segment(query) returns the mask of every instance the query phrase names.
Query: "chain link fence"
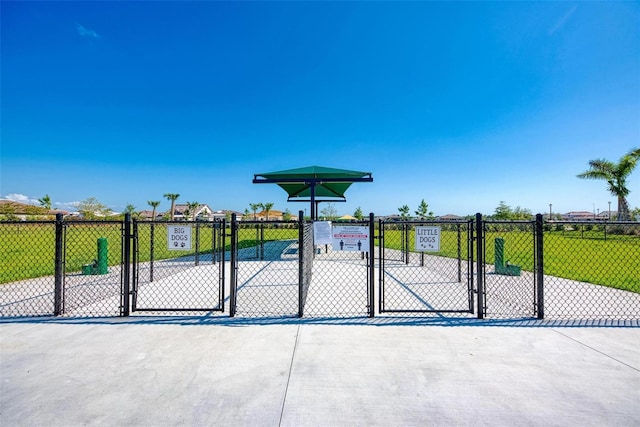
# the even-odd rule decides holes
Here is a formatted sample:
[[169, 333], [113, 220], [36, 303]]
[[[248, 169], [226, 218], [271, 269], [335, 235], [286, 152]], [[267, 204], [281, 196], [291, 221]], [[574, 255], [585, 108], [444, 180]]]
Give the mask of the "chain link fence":
[[54, 296], [55, 280], [55, 257], [56, 223], [52, 221], [34, 221], [32, 222], [0, 222], [0, 317], [31, 316], [46, 316], [55, 314]]
[[313, 222], [304, 222], [301, 226], [301, 231], [302, 235], [300, 239], [300, 286], [301, 284], [299, 305], [301, 318], [304, 314], [304, 308], [306, 303], [309, 287], [311, 283], [313, 268], [313, 263], [315, 255], [314, 248]]
[[246, 317], [296, 317], [299, 313], [299, 228], [297, 222], [285, 221], [235, 221], [232, 230], [232, 240], [235, 236], [235, 250], [233, 264], [232, 282], [233, 304], [232, 315]]
[[380, 252], [379, 309], [380, 313], [390, 312], [397, 313], [473, 313], [474, 307], [473, 276], [473, 263], [470, 254], [470, 242], [471, 222], [451, 221], [381, 222], [379, 226], [380, 232]]
[[483, 221], [484, 251], [483, 255], [484, 299], [484, 316], [491, 318], [531, 318], [537, 316], [537, 285], [535, 247], [535, 221]]
[[[313, 245], [313, 223], [275, 221], [222, 223], [187, 223], [64, 220], [17, 222], [0, 222], [0, 317], [61, 315], [79, 317], [126, 316], [131, 311], [176, 311], [199, 310], [225, 312], [225, 279], [232, 285], [230, 313], [250, 317], [356, 317], [373, 315], [373, 282], [377, 278], [379, 313], [473, 313], [484, 318], [538, 318], [576, 320], [640, 320], [640, 224], [626, 222], [542, 222], [541, 217], [534, 221], [486, 221], [464, 222], [380, 223], [376, 236], [372, 220], [346, 224], [334, 223], [334, 227], [351, 226], [350, 235], [361, 233], [369, 239], [342, 248], [339, 243]], [[168, 250], [168, 228], [178, 225], [190, 227], [191, 249]], [[437, 250], [422, 251], [415, 247], [418, 228], [438, 227], [440, 239]]]
[[[202, 311], [224, 311], [225, 252], [226, 238], [224, 221], [206, 222], [199, 221], [167, 222], [142, 222], [134, 221], [134, 280], [132, 302], [132, 311], [156, 311], [169, 312]], [[189, 248], [184, 248], [170, 243], [171, 228], [178, 229], [189, 234]]]
[[[372, 221], [355, 221], [344, 224], [335, 223], [331, 229], [337, 244], [323, 244], [315, 245], [312, 276], [308, 291], [304, 308], [304, 317], [360, 317], [373, 315], [373, 248], [373, 238]], [[345, 238], [340, 240], [341, 234]]]
[[123, 312], [123, 267], [124, 223], [119, 221], [67, 221], [64, 226], [64, 271], [63, 312], [67, 316], [82, 317], [120, 316]]
[[544, 232], [544, 296], [545, 318], [552, 319], [606, 319], [613, 320], [640, 319], [640, 224], [624, 222], [565, 222], [555, 221], [545, 223]]

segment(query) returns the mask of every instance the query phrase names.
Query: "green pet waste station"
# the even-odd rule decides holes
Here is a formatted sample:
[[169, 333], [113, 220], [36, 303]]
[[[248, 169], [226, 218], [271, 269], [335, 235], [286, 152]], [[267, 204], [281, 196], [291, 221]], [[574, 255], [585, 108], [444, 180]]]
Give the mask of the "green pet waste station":
[[515, 276], [521, 276], [521, 266], [512, 264], [504, 261], [505, 257], [504, 255], [505, 251], [505, 243], [503, 238], [495, 238], [495, 273], [500, 275]]
[[108, 242], [106, 238], [102, 237], [97, 240], [97, 258], [91, 263], [82, 265], [82, 275], [102, 275], [108, 273]]

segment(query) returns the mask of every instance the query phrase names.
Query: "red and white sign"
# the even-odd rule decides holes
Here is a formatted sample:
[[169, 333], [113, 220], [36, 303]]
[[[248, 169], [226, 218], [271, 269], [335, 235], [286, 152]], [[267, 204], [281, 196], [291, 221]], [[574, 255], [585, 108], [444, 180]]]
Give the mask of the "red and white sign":
[[333, 225], [332, 230], [332, 244], [333, 250], [340, 251], [350, 251], [369, 252], [369, 227], [365, 226], [351, 226]]

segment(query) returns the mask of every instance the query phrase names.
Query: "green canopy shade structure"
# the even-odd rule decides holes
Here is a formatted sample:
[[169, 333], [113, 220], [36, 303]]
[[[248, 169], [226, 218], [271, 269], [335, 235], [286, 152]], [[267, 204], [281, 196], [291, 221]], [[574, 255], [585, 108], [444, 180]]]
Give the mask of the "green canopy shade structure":
[[370, 172], [365, 172], [316, 166], [311, 166], [300, 168], [266, 173], [254, 174], [253, 183], [275, 183], [285, 190], [289, 196], [287, 201], [298, 201], [311, 202], [311, 219], [317, 219], [317, 203], [324, 201], [345, 201], [345, 192], [354, 182], [372, 182], [373, 179]]

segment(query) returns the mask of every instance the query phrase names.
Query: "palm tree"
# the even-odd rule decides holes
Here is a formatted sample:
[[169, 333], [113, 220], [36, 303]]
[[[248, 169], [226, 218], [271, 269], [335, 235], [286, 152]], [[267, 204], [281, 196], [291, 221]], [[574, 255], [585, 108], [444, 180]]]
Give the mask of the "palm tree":
[[253, 212], [253, 219], [255, 222], [256, 218], [256, 211], [264, 206], [263, 205], [262, 203], [250, 203], [250, 207]]
[[155, 221], [156, 215], [156, 210], [160, 203], [160, 201], [148, 201], [147, 203], [153, 208], [152, 215], [152, 221]]
[[171, 221], [174, 221], [174, 217], [175, 213], [174, 211], [175, 206], [175, 202], [178, 198], [180, 195], [176, 193], [167, 193], [162, 196], [166, 198], [171, 202], [170, 215]]
[[268, 202], [263, 204], [262, 205], [266, 214], [266, 221], [270, 220], [269, 219], [269, 212], [273, 206], [274, 204], [275, 203]]
[[48, 210], [51, 210], [52, 203], [50, 198], [48, 194], [45, 195], [45, 196], [40, 199], [38, 199], [38, 201], [41, 205], [42, 206]]
[[191, 215], [192, 218], [190, 219], [195, 220], [195, 216], [197, 208], [201, 205], [197, 202], [187, 202], [187, 213]]
[[589, 161], [590, 169], [576, 176], [579, 178], [586, 179], [597, 179], [606, 181], [608, 185], [608, 189], [613, 196], [617, 197], [618, 203], [618, 220], [622, 221], [626, 221], [630, 220], [629, 206], [626, 198], [630, 192], [625, 182], [636, 166], [640, 157], [640, 149], [633, 149], [622, 157], [618, 163], [616, 163], [603, 159], [598, 159]]

